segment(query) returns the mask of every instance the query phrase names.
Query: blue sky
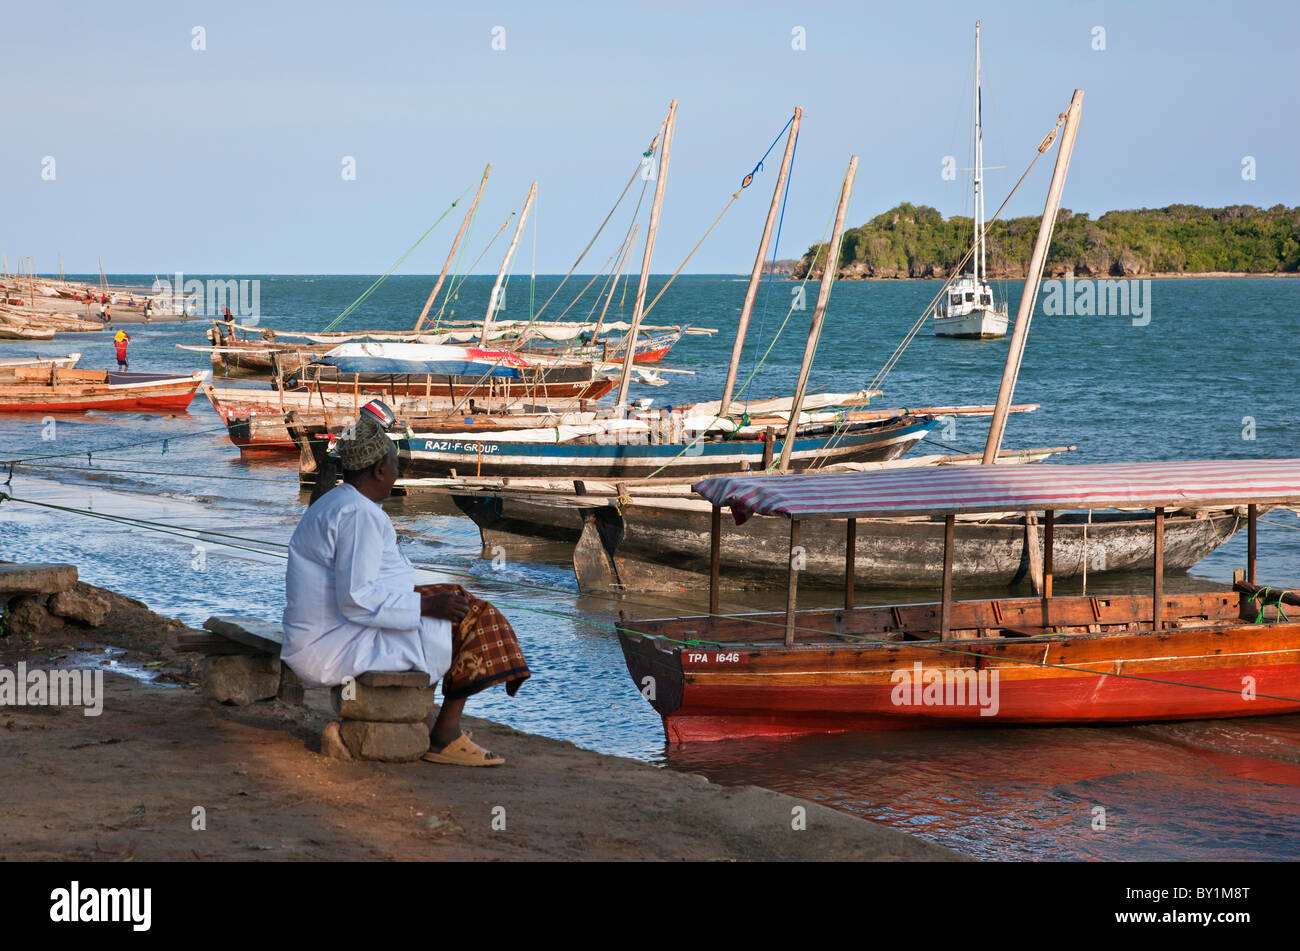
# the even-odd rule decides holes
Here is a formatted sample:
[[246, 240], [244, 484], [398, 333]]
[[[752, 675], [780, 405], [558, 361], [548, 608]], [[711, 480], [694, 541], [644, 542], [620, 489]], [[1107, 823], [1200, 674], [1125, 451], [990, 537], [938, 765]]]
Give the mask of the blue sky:
[[[654, 272], [674, 270], [799, 104], [805, 111], [780, 256], [797, 256], [822, 234], [850, 153], [862, 156], [849, 222], [858, 224], [903, 200], [934, 205], [946, 215], [969, 211], [965, 184], [940, 177], [943, 155], [967, 166], [973, 21], [982, 18], [987, 165], [991, 212], [1078, 87], [1086, 89], [1085, 109], [1063, 205], [1086, 212], [1170, 204], [1295, 204], [1300, 134], [1289, 113], [1297, 84], [1300, 4], [1260, 2], [1234, 7], [1201, 3], [772, 3], [542, 4], [183, 2], [10, 4], [1, 69], [5, 145], [0, 154], [0, 247], [10, 259], [33, 254], [39, 270], [94, 271], [100, 254], [109, 272], [372, 273], [385, 269], [493, 162], [472, 255], [538, 179], [536, 265], [540, 274], [565, 271], [602, 220], [674, 97], [681, 101]], [[779, 150], [686, 269], [696, 274], [749, 270], [779, 161]], [[454, 212], [400, 270], [402, 274], [437, 271], [459, 221]], [[1039, 214], [1051, 166], [1045, 160], [1009, 205], [1008, 214]], [[619, 238], [596, 246], [582, 271], [598, 269]], [[530, 266], [534, 235], [528, 228], [517, 271]], [[341, 178], [343, 156], [356, 159], [356, 181]], [[1256, 180], [1242, 180], [1242, 158], [1255, 157]], [[793, 28], [804, 27], [807, 49], [792, 50]], [[492, 50], [493, 28], [504, 27], [505, 50]], [[204, 28], [206, 50], [192, 49], [195, 26]], [[54, 158], [54, 181], [41, 180], [46, 155]], [[1093, 50], [1096, 26], [1105, 28], [1105, 50]], [[477, 271], [496, 271], [496, 246]]]

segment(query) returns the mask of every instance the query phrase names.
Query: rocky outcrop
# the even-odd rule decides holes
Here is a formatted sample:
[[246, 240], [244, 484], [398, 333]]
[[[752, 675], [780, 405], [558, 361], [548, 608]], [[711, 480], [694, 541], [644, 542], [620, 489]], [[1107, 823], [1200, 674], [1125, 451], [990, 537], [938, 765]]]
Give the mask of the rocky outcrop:
[[19, 597], [10, 601], [6, 621], [6, 629], [9, 634], [25, 638], [37, 638], [61, 631], [65, 623], [47, 610], [48, 595], [37, 594]]
[[61, 591], [50, 598], [48, 607], [52, 614], [93, 627], [98, 627], [103, 624], [110, 612], [110, 605], [108, 600], [91, 591], [84, 591], [75, 589]]

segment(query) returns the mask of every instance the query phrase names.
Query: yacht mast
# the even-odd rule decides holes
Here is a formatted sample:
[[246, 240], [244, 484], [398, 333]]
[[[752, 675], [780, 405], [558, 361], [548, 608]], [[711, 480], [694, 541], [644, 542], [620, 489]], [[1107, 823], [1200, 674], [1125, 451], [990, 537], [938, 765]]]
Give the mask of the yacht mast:
[[982, 121], [980, 72], [981, 74], [979, 31], [981, 22], [977, 19], [975, 37], [974, 134], [974, 203], [976, 251], [974, 257], [974, 273], [977, 296], [986, 270], [984, 233], [984, 207], [982, 183]]

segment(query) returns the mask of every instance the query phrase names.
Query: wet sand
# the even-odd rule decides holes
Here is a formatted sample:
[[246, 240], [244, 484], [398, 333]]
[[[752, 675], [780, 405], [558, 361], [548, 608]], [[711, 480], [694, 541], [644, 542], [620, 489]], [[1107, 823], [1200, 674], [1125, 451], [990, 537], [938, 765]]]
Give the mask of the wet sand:
[[[507, 758], [506, 766], [490, 769], [338, 761], [319, 754], [319, 731], [330, 718], [326, 691], [310, 691], [304, 707], [276, 700], [236, 708], [208, 702], [193, 681], [197, 657], [166, 646], [185, 626], [152, 614], [141, 603], [102, 591], [114, 604], [107, 623], [95, 631], [71, 628], [30, 640], [14, 635], [0, 641], [0, 667], [106, 667], [102, 716], [90, 717], [74, 707], [3, 707], [0, 714], [5, 755], [0, 760], [6, 808], [0, 818], [0, 854], [12, 859], [151, 860], [697, 860], [961, 860], [955, 852], [885, 827], [768, 789], [716, 786], [701, 777], [591, 751], [467, 716], [476, 740]], [[206, 828], [196, 830], [196, 808], [201, 808]], [[805, 829], [793, 828], [802, 809]]]

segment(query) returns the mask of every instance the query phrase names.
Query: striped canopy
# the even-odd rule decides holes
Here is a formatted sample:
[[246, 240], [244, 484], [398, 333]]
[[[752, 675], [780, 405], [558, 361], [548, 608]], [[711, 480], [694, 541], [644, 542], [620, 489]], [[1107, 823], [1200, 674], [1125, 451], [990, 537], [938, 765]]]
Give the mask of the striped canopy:
[[1078, 509], [1224, 507], [1250, 503], [1289, 505], [1300, 503], [1300, 459], [1090, 464], [977, 465], [931, 466], [887, 471], [709, 478], [693, 485], [695, 492], [717, 505], [731, 507], [738, 523], [752, 514], [777, 515], [800, 519], [814, 519]]

